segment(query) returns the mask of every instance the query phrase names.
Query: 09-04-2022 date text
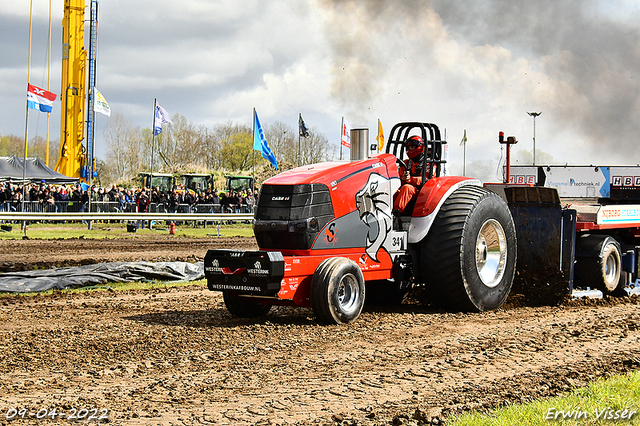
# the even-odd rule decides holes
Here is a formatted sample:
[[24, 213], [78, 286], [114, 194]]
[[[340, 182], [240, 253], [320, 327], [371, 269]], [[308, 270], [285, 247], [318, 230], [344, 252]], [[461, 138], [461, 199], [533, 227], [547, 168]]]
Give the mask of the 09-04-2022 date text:
[[35, 408], [35, 409], [11, 407], [7, 409], [4, 414], [4, 419], [9, 420], [26, 419], [30, 418], [35, 419], [50, 419], [55, 420], [59, 419], [74, 420], [102, 421], [108, 419], [109, 410], [104, 408], [103, 409], [93, 408], [71, 408], [67, 410], [63, 410], [56, 408]]

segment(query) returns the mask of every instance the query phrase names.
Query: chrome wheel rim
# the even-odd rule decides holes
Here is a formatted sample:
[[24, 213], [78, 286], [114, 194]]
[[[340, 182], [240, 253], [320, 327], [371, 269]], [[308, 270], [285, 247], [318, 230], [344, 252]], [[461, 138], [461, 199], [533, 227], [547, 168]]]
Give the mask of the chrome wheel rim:
[[359, 293], [359, 287], [357, 278], [352, 274], [345, 274], [340, 281], [337, 291], [337, 295], [338, 303], [342, 311], [348, 314], [350, 314], [358, 309]]
[[612, 291], [615, 290], [614, 281], [615, 283], [618, 273], [618, 260], [616, 254], [613, 252], [608, 255], [604, 265], [605, 269], [604, 274], [605, 272], [606, 283], [608, 290]]
[[488, 287], [493, 288], [497, 286], [503, 278], [505, 270], [507, 257], [507, 243], [505, 233], [501, 224], [496, 219], [489, 219], [484, 223], [479, 232], [476, 241], [476, 266], [478, 274], [483, 284]]

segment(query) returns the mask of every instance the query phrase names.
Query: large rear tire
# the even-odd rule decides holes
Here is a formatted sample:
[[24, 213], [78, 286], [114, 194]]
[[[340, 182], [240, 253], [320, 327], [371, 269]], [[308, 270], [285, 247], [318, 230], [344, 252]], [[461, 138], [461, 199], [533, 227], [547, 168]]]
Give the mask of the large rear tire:
[[228, 311], [233, 315], [240, 318], [258, 318], [267, 315], [271, 308], [271, 304], [264, 304], [254, 299], [239, 296], [235, 292], [225, 291], [223, 293], [223, 300]]
[[326, 259], [321, 262], [314, 273], [312, 281], [311, 298], [312, 308], [319, 322], [327, 324], [344, 324], [352, 322], [360, 315], [364, 304], [365, 292], [365, 286], [362, 272], [355, 262], [346, 258], [337, 257]]
[[623, 281], [621, 276], [622, 268], [622, 260], [620, 244], [612, 237], [605, 235], [584, 234], [577, 238], [576, 243], [576, 258], [575, 269], [576, 285], [583, 287], [592, 287], [601, 291], [606, 296], [614, 296], [627, 295], [622, 288]]
[[500, 308], [505, 301], [510, 292], [515, 271], [517, 248], [515, 227], [508, 206], [498, 195], [484, 188], [472, 186], [465, 186], [456, 190], [442, 205], [427, 236], [421, 243], [421, 260], [423, 271], [423, 279], [427, 286], [429, 297], [436, 305], [450, 310], [473, 311], [482, 311]]

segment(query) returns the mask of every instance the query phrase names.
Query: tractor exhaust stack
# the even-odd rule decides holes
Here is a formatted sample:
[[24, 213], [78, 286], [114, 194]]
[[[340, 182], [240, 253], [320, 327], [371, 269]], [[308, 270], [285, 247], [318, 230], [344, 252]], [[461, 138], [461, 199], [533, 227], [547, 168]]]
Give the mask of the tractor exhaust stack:
[[361, 128], [359, 129], [351, 129], [350, 134], [351, 141], [350, 154], [350, 160], [353, 161], [366, 160], [369, 156], [369, 129], [365, 128]]

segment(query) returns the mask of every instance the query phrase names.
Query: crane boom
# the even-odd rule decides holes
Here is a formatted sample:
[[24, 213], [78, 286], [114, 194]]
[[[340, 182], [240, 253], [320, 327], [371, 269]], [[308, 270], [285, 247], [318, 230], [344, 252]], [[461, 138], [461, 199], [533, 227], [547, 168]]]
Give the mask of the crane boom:
[[63, 23], [62, 83], [61, 92], [62, 113], [61, 118], [61, 141], [60, 156], [54, 169], [67, 176], [80, 178], [86, 157], [82, 143], [84, 139], [84, 107], [86, 87], [85, 80], [86, 54], [84, 46], [84, 18], [85, 0], [65, 0]]

